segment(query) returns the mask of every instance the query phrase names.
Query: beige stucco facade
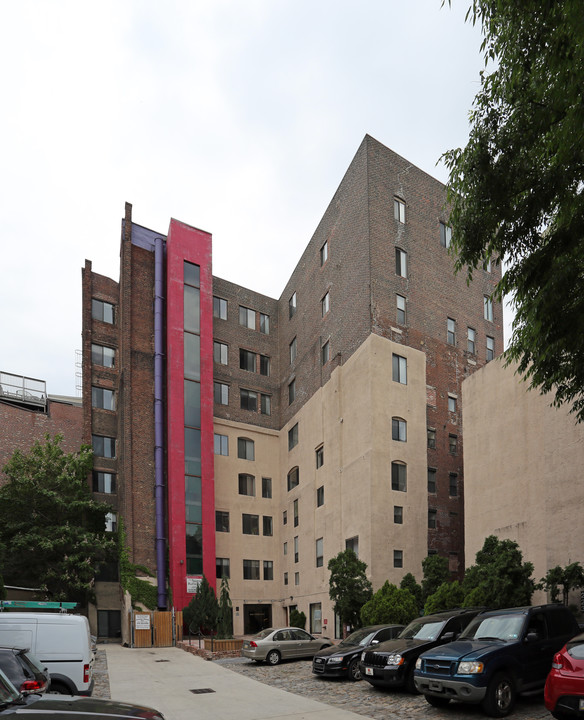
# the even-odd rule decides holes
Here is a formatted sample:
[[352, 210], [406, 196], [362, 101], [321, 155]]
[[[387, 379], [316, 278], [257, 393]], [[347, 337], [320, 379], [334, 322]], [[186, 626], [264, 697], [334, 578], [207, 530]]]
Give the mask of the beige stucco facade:
[[[371, 334], [345, 364], [336, 368], [329, 381], [313, 395], [279, 433], [249, 425], [215, 419], [215, 432], [229, 436], [229, 456], [215, 455], [216, 510], [230, 513], [230, 532], [216, 532], [216, 556], [230, 559], [230, 592], [234, 608], [234, 633], [243, 634], [243, 609], [246, 604], [272, 604], [272, 625], [287, 623], [290, 606], [306, 613], [308, 628], [334, 636], [334, 615], [328, 595], [328, 560], [346, 547], [346, 541], [358, 537], [358, 555], [368, 566], [367, 573], [376, 590], [388, 579], [397, 584], [408, 571], [421, 580], [421, 564], [427, 553], [426, 373], [424, 353]], [[264, 560], [273, 561], [274, 580], [243, 580], [243, 559], [259, 559], [261, 572]], [[391, 465], [395, 460], [407, 466], [407, 491], [392, 491]], [[392, 380], [392, 354], [407, 358], [407, 384]], [[256, 445], [254, 461], [237, 458], [237, 437], [252, 439]], [[255, 496], [238, 495], [238, 474], [244, 472], [255, 476]], [[242, 534], [242, 512], [259, 516], [259, 536]], [[392, 420], [395, 416], [407, 421], [407, 442], [392, 441]], [[273, 517], [273, 536], [262, 536], [262, 516]], [[299, 484], [288, 491], [287, 475], [294, 467], [299, 467]], [[262, 477], [272, 478], [272, 498], [262, 498]], [[298, 445], [288, 450], [288, 432], [298, 423]], [[316, 544], [323, 538], [323, 563], [317, 567]], [[394, 506], [403, 507], [403, 524], [394, 523]], [[403, 551], [403, 567], [394, 567], [394, 549]], [[324, 461], [317, 469], [316, 450], [322, 446]], [[318, 506], [316, 489], [323, 488], [325, 502]], [[294, 501], [298, 503], [298, 525], [294, 525]], [[295, 537], [298, 547], [298, 558], [295, 562]]]
[[[465, 441], [464, 469], [465, 475], [465, 528], [467, 565], [471, 565], [486, 536], [493, 534], [502, 539], [511, 539], [519, 543], [524, 559], [534, 563], [533, 577], [537, 581], [545, 575], [548, 569], [584, 559], [584, 524], [581, 517], [584, 500], [584, 488], [580, 475], [584, 462], [584, 425], [578, 425], [565, 407], [559, 409], [549, 406], [554, 397], [529, 389], [511, 367], [505, 368], [500, 359], [490, 363], [463, 382], [463, 425]], [[537, 591], [531, 602], [546, 601], [545, 593]]]

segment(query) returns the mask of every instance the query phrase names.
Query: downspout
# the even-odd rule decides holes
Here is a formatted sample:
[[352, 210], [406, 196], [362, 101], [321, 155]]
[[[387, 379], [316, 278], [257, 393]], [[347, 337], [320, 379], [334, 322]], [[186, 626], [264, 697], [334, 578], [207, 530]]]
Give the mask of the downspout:
[[155, 245], [154, 350], [154, 413], [155, 435], [155, 508], [156, 556], [157, 568], [158, 608], [167, 608], [166, 575], [165, 511], [164, 494], [164, 385], [163, 378], [164, 336], [163, 332], [164, 278], [164, 250], [162, 238], [155, 238]]

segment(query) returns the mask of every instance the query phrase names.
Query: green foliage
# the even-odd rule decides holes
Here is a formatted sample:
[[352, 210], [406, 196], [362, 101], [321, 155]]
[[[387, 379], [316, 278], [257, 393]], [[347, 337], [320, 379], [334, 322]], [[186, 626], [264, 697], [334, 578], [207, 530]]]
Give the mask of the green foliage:
[[452, 609], [462, 607], [464, 600], [464, 592], [462, 587], [458, 580], [442, 583], [434, 593], [427, 598], [424, 608], [424, 614], [427, 615]]
[[360, 613], [362, 606], [372, 597], [372, 588], [371, 583], [366, 576], [367, 564], [359, 560], [351, 548], [338, 553], [335, 557], [330, 559], [327, 567], [330, 572], [329, 585], [329, 597], [334, 603], [333, 608], [344, 625], [349, 625], [354, 629], [360, 627]]
[[481, 87], [474, 100], [469, 139], [465, 149], [450, 150], [443, 157], [449, 170], [450, 223], [453, 229], [452, 251], [457, 255], [456, 266], [471, 278], [486, 258], [505, 261], [506, 270], [495, 291], [495, 297], [512, 296], [516, 312], [511, 343], [506, 354], [508, 362], [517, 361], [519, 371], [531, 385], [544, 393], [554, 393], [554, 405], [569, 404], [578, 421], [584, 420], [584, 199], [582, 184], [584, 161], [584, 14], [581, 0], [526, 0], [520, 3], [497, 0], [473, 0], [469, 13], [472, 22], [481, 24], [486, 69], [481, 73]]
[[544, 589], [550, 593], [551, 597], [551, 602], [559, 602], [560, 590], [560, 585], [562, 589], [562, 600], [565, 605], [568, 605], [568, 599], [570, 590], [576, 589], [584, 587], [584, 570], [579, 562], [574, 562], [565, 567], [557, 566], [549, 570], [538, 586], [538, 589]]
[[449, 581], [450, 576], [448, 559], [437, 554], [433, 554], [426, 557], [422, 562], [423, 575], [422, 586], [422, 596], [424, 604], [429, 596], [435, 593], [442, 584]]
[[27, 454], [17, 450], [3, 469], [8, 481], [0, 490], [0, 541], [5, 547], [3, 571], [5, 583], [40, 588], [54, 601], [75, 601], [84, 604], [93, 598], [93, 578], [100, 565], [116, 558], [116, 541], [114, 535], [105, 531], [105, 518], [111, 506], [93, 500], [87, 481], [92, 465], [92, 449], [83, 445], [78, 453], [64, 453], [61, 447], [62, 436], [58, 435], [52, 441], [47, 434], [44, 443], [36, 442]]
[[229, 592], [229, 585], [227, 577], [223, 576], [221, 580], [218, 614], [217, 629], [217, 637], [221, 639], [233, 638], [233, 622], [232, 603]]
[[202, 632], [204, 634], [210, 634], [216, 630], [218, 621], [219, 607], [214, 590], [203, 574], [202, 580], [199, 586], [197, 593], [191, 600], [188, 606], [183, 609], [183, 622], [189, 627], [189, 632], [194, 633]]
[[120, 584], [123, 589], [128, 592], [131, 598], [132, 607], [136, 607], [138, 603], [151, 610], [155, 610], [158, 605], [158, 588], [154, 585], [136, 576], [137, 572], [141, 572], [151, 577], [155, 576], [146, 566], [132, 564], [129, 558], [129, 549], [126, 543], [126, 534], [124, 526], [123, 519], [119, 517], [118, 522], [118, 552], [120, 572]]
[[297, 610], [298, 609], [293, 609], [290, 613], [290, 625], [293, 627], [297, 627], [305, 629], [306, 624], [306, 617], [305, 613]]
[[414, 597], [409, 590], [399, 588], [387, 581], [361, 609], [361, 619], [363, 626], [387, 623], [391, 623], [407, 625], [412, 619], [418, 616], [418, 606]]
[[523, 563], [522, 554], [517, 543], [510, 540], [501, 540], [492, 535], [485, 539], [483, 547], [476, 555], [475, 565], [467, 568], [463, 582], [464, 598], [463, 605], [467, 607], [484, 606], [494, 609], [509, 607], [530, 605], [535, 586], [531, 576], [534, 566], [529, 562]]
[[416, 582], [414, 575], [411, 573], [406, 573], [403, 577], [400, 583], [400, 588], [409, 591], [415, 599], [419, 612], [423, 609], [422, 592], [422, 588], [420, 584]]

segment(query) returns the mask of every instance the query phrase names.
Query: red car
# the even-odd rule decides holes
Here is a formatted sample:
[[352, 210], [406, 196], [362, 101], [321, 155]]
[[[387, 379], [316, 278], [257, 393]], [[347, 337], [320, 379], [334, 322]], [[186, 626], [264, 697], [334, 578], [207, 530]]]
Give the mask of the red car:
[[554, 656], [552, 667], [546, 681], [544, 693], [545, 706], [557, 720], [562, 720], [570, 718], [584, 718], [584, 633], [576, 636], [566, 644], [564, 648]]

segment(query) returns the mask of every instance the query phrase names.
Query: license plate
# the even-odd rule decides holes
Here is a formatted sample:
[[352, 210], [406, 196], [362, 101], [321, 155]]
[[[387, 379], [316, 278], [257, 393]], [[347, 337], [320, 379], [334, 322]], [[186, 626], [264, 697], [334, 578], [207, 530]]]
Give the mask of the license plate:
[[430, 681], [429, 684], [429, 690], [437, 692], [442, 692], [443, 688], [441, 682], [437, 681]]
[[372, 676], [374, 673], [373, 668], [369, 667], [366, 667], [365, 670], [365, 674], [368, 675]]
[[584, 698], [581, 698], [579, 701], [579, 709], [580, 711], [584, 711]]

